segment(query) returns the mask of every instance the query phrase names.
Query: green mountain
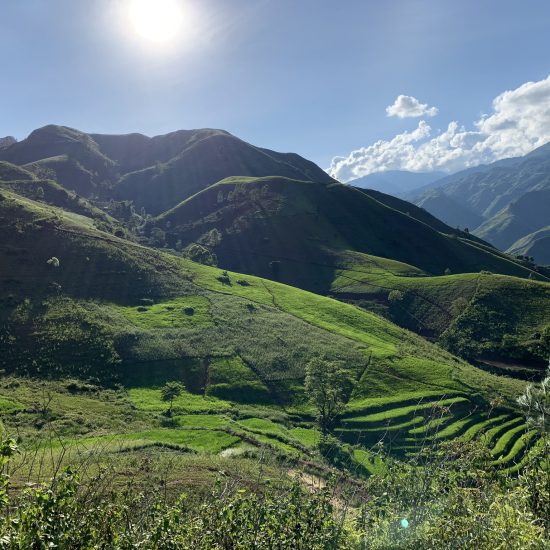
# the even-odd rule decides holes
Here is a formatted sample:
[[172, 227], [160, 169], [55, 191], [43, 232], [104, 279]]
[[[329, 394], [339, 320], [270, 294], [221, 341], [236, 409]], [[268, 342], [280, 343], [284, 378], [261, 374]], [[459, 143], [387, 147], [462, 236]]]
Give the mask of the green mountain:
[[222, 130], [184, 130], [151, 138], [140, 134], [120, 135], [89, 134], [66, 127], [50, 125], [34, 131], [25, 139], [0, 150], [0, 160], [23, 166], [36, 173], [39, 177], [55, 179], [59, 184], [87, 198], [131, 200], [138, 209], [144, 208], [148, 213], [159, 214], [204, 188], [226, 177], [235, 175], [252, 176], [278, 175], [299, 179], [327, 182], [334, 180], [313, 163], [295, 154], [284, 154], [253, 146]]
[[[550, 219], [543, 206], [548, 202], [548, 193], [550, 189], [550, 144], [547, 144], [522, 157], [506, 159], [490, 164], [468, 169], [443, 178], [423, 188], [412, 192], [407, 197], [450, 225], [466, 226], [478, 236], [505, 250], [522, 237], [548, 226]], [[535, 259], [542, 263], [541, 257], [547, 257], [546, 242], [539, 242]]]
[[[228, 178], [188, 199], [151, 222], [147, 227], [147, 233], [161, 232], [166, 246], [180, 250], [189, 257], [224, 268], [269, 278], [325, 295], [330, 295], [384, 315], [403, 326], [432, 338], [440, 338], [484, 288], [493, 298], [486, 301], [490, 312], [496, 313], [502, 309], [497, 296], [514, 288], [527, 299], [537, 284], [517, 277], [532, 277], [547, 281], [546, 277], [474, 237], [446, 226], [421, 209], [411, 206], [404, 212], [392, 207], [407, 208], [405, 201], [335, 183], [328, 185], [277, 178]], [[495, 356], [510, 356], [542, 362], [547, 352], [550, 303], [549, 284], [545, 282], [538, 298], [543, 306], [533, 317], [513, 316], [510, 309], [510, 323], [498, 326], [500, 331], [483, 349], [464, 345], [461, 350], [470, 357]], [[391, 298], [392, 290], [404, 294], [398, 304]], [[544, 335], [541, 341], [532, 341], [536, 334]], [[491, 278], [490, 272], [509, 276]], [[492, 283], [480, 285], [489, 277]]]
[[[212, 453], [255, 447], [315, 466], [313, 450], [318, 439], [311, 408], [304, 399], [304, 367], [311, 358], [320, 356], [342, 362], [353, 387], [336, 432], [355, 446], [342, 448], [355, 471], [366, 474], [382, 470], [383, 464], [367, 451], [378, 440], [391, 436], [392, 454], [403, 456], [421, 449], [426, 436], [440, 442], [458, 437], [473, 438], [487, 432], [486, 441], [500, 467], [514, 472], [538, 445], [537, 438], [515, 409], [515, 396], [521, 391], [522, 382], [485, 373], [381, 317], [357, 307], [268, 280], [212, 268], [132, 243], [96, 229], [90, 220], [3, 190], [0, 194], [0, 264], [2, 368], [13, 376], [27, 375], [0, 392], [13, 415], [4, 421], [20, 423], [33, 414], [32, 401], [36, 376], [58, 381], [73, 377], [65, 386], [51, 385], [51, 421], [62, 446], [101, 444], [101, 453], [135, 449], [135, 445], [166, 445], [189, 452]], [[175, 400], [173, 421], [159, 426], [157, 418], [164, 408], [158, 388], [166, 380], [183, 380], [186, 390]], [[123, 384], [126, 393], [98, 395], [74, 378], [99, 384]], [[41, 424], [29, 422], [26, 432], [34, 442], [42, 441]], [[88, 423], [75, 422], [74, 413], [88, 406]], [[436, 419], [438, 432], [430, 433]]]
[[51, 179], [41, 179], [30, 171], [4, 161], [0, 161], [0, 189], [12, 191], [22, 196], [47, 204], [61, 208], [66, 211], [85, 216], [93, 220], [96, 225], [112, 232], [122, 231], [121, 223], [93, 204], [75, 193], [67, 190]]
[[[550, 185], [547, 189], [530, 191], [521, 196], [478, 227], [475, 231], [478, 236], [489, 241], [504, 250], [508, 249], [517, 241], [523, 237], [545, 227], [550, 221], [550, 215], [547, 208], [550, 203]], [[536, 256], [538, 261], [544, 263], [542, 259]], [[547, 253], [550, 254], [550, 248]]]
[[520, 255], [534, 257], [542, 264], [546, 265], [550, 265], [550, 225], [523, 237], [519, 239], [509, 247], [509, 253], [516, 255]]
[[421, 198], [415, 201], [416, 205], [430, 212], [437, 218], [454, 227], [469, 228], [477, 228], [483, 221], [483, 217], [468, 206], [460, 202], [440, 189], [435, 189], [423, 194]]
[[[448, 323], [431, 326], [432, 313], [420, 314], [412, 304], [408, 316], [397, 314], [386, 295], [338, 291], [334, 283], [341, 278], [341, 268], [370, 272], [373, 258], [392, 260], [400, 273], [421, 274], [420, 286], [427, 276], [487, 271], [521, 277], [542, 277], [531, 271], [532, 264], [514, 261], [472, 235], [447, 226], [423, 209], [376, 191], [361, 191], [337, 184], [315, 165], [297, 155], [276, 153], [250, 145], [223, 131], [210, 129], [181, 131], [151, 138], [138, 134], [121, 136], [84, 133], [67, 127], [47, 126], [31, 133], [25, 141], [12, 143], [0, 152], [0, 156], [16, 163], [0, 161], [0, 186], [26, 197], [92, 219], [95, 228], [140, 240], [138, 228], [144, 219], [133, 210], [136, 206], [160, 215], [144, 224], [145, 243], [180, 250], [188, 257], [225, 268], [274, 279], [325, 295], [329, 294], [360, 304], [424, 335], [440, 338], [454, 317], [447, 316]], [[245, 177], [215, 182], [229, 174], [278, 175], [255, 181]], [[513, 355], [533, 357], [532, 351], [525, 351], [525, 337]], [[363, 287], [376, 288], [375, 280], [370, 279], [361, 283]], [[504, 353], [501, 338], [494, 346], [494, 351]], [[533, 320], [538, 332], [540, 319]]]

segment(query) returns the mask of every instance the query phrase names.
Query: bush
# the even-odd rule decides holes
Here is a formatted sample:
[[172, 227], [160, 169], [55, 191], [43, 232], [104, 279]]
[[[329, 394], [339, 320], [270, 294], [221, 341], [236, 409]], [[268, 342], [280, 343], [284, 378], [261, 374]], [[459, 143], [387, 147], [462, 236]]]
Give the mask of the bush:
[[388, 302], [391, 304], [397, 303], [403, 301], [404, 297], [404, 293], [402, 291], [394, 289], [389, 292], [388, 297]]
[[4, 504], [0, 521], [0, 547], [14, 549], [46, 549], [107, 548], [117, 550], [140, 548], [159, 550], [191, 549], [196, 550], [251, 548], [267, 550], [271, 548], [324, 550], [349, 547], [349, 537], [333, 513], [330, 490], [326, 488], [314, 494], [305, 491], [296, 483], [286, 492], [270, 490], [262, 494], [242, 489], [235, 490], [218, 483], [213, 493], [200, 503], [190, 503], [184, 494], [174, 502], [167, 502], [164, 492], [151, 489], [148, 494], [135, 494], [135, 488], [130, 484], [117, 490], [101, 489], [107, 486], [105, 474], [98, 475], [93, 490], [79, 483], [78, 476], [70, 469], [65, 470], [47, 484], [30, 487], [15, 494], [9, 488], [6, 465], [17, 450], [16, 442], [9, 440], [2, 445], [0, 457], [4, 482], [0, 489], [0, 496]]
[[223, 271], [221, 275], [217, 277], [217, 280], [221, 282], [221, 283], [225, 285], [229, 285], [231, 284], [231, 280], [229, 275], [227, 271]]

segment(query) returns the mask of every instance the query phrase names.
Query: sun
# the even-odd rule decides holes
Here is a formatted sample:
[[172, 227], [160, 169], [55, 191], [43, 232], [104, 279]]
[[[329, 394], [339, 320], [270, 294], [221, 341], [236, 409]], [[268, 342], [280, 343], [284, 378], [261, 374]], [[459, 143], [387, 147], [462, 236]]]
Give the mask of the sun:
[[177, 35], [182, 25], [183, 20], [183, 16], [181, 4], [178, 0], [130, 0], [129, 5], [129, 14], [131, 22], [136, 32], [144, 39], [157, 43], [168, 42], [174, 39]]

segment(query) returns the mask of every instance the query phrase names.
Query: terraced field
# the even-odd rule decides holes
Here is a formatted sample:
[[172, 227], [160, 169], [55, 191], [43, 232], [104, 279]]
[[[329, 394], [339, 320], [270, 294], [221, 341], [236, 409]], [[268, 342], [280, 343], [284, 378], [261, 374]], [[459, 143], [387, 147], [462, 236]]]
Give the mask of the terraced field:
[[529, 454], [539, 443], [536, 432], [525, 423], [525, 419], [516, 412], [510, 409], [501, 408], [489, 410], [475, 403], [462, 393], [435, 394], [428, 393], [423, 396], [408, 397], [404, 394], [401, 399], [390, 399], [384, 404], [381, 399], [363, 400], [360, 405], [352, 403], [348, 412], [344, 414], [338, 433], [343, 440], [352, 445], [359, 445], [367, 449], [373, 449], [383, 445], [388, 452], [401, 457], [409, 457], [425, 448], [431, 448], [443, 442], [458, 438], [463, 441], [478, 439], [488, 447], [494, 459], [493, 464], [504, 470], [512, 472], [517, 471], [528, 459]]
[[[433, 449], [443, 442], [458, 439], [465, 441], [477, 439], [487, 446], [493, 458], [493, 464], [503, 471], [513, 473], [521, 468], [540, 444], [536, 434], [515, 411], [502, 408], [487, 412], [461, 393], [437, 394], [427, 391], [425, 395], [405, 394], [401, 397], [363, 399], [351, 402], [336, 432], [344, 443], [344, 450], [347, 455], [346, 464], [349, 469], [363, 475], [379, 473], [385, 469], [384, 458], [388, 453], [398, 458], [411, 458], [424, 449]], [[105, 451], [117, 452], [159, 446], [187, 452], [229, 457], [244, 456], [248, 453], [278, 455], [282, 460], [305, 463], [311, 459], [321, 436], [307, 415], [288, 414], [269, 407], [253, 407], [237, 410], [233, 403], [213, 398], [199, 398], [184, 394], [175, 401], [174, 409], [178, 413], [172, 418], [161, 422], [163, 426], [113, 435], [89, 437], [70, 440], [73, 445], [90, 449], [99, 446]], [[160, 413], [166, 408], [157, 389], [130, 389], [129, 398], [137, 408], [149, 414]]]

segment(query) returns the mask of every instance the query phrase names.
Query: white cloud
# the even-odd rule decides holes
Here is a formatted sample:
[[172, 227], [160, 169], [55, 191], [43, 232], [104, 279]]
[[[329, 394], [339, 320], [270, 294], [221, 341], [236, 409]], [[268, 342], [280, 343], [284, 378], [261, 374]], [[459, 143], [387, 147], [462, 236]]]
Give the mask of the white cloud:
[[428, 104], [424, 104], [414, 97], [405, 95], [399, 95], [396, 99], [394, 103], [386, 108], [387, 115], [391, 117], [395, 116], [399, 118], [405, 118], [427, 116], [432, 117], [438, 114], [438, 107], [429, 107]]
[[494, 99], [491, 114], [483, 116], [473, 124], [473, 129], [468, 130], [454, 121], [450, 122], [445, 130], [434, 135], [430, 126], [422, 119], [415, 130], [396, 135], [392, 140], [383, 140], [351, 152], [347, 157], [334, 157], [328, 172], [341, 181], [348, 181], [377, 171], [394, 170], [426, 171], [437, 170], [453, 171], [509, 157], [522, 155], [550, 141], [550, 75], [544, 80], [526, 83], [514, 90], [504, 92]]

